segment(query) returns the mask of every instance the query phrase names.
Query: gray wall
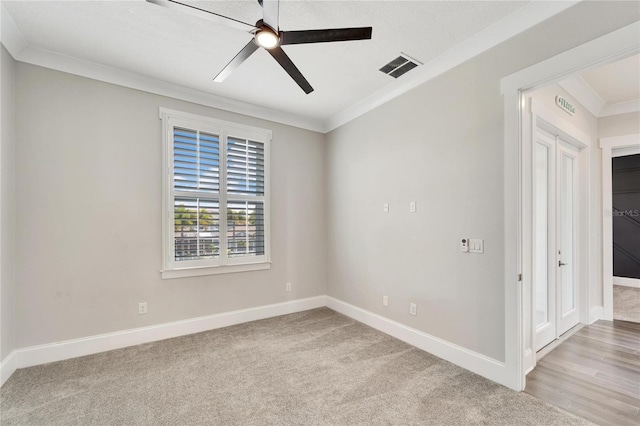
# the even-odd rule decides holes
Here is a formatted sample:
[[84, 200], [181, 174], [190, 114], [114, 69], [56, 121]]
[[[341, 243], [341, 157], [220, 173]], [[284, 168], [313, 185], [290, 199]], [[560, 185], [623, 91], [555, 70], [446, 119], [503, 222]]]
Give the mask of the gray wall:
[[634, 112], [632, 113], [621, 114], [612, 116], [602, 117], [598, 119], [599, 138], [621, 136], [640, 133], [640, 112]]
[[[574, 7], [388, 103], [331, 132], [327, 137], [328, 271], [328, 294], [332, 296], [498, 360], [504, 360], [504, 335], [503, 158], [503, 104], [499, 84], [503, 77], [639, 19], [639, 10], [634, 2], [584, 2]], [[485, 239], [485, 253], [481, 255], [460, 253], [458, 243], [462, 237]], [[409, 301], [418, 303], [418, 316], [408, 315]], [[418, 213], [409, 213], [409, 201], [418, 201]], [[382, 294], [389, 294], [389, 308], [381, 307]], [[391, 212], [383, 213], [383, 202], [390, 202]]]
[[[320, 134], [200, 106], [21, 63], [16, 64], [16, 126], [17, 142], [16, 163], [17, 257], [17, 346], [22, 347], [93, 335], [325, 294], [326, 262], [323, 173], [324, 167], [324, 137]], [[266, 271], [166, 280], [161, 280], [161, 122], [158, 117], [159, 106], [272, 129], [273, 133], [271, 174], [272, 186], [272, 268]], [[137, 315], [137, 303], [148, 301], [148, 315]], [[285, 282], [293, 283], [293, 292], [285, 293]]]
[[[15, 234], [21, 236], [16, 242], [16, 347], [24, 347], [324, 294], [328, 294], [499, 360], [504, 359], [503, 143], [503, 109], [499, 86], [500, 78], [639, 19], [640, 13], [635, 2], [585, 2], [328, 134], [323, 135], [82, 78], [17, 62], [16, 68]], [[161, 106], [272, 129], [272, 270], [171, 280], [160, 280], [161, 138], [157, 107]], [[457, 249], [460, 237], [484, 238], [485, 255], [463, 254]], [[137, 302], [148, 301], [149, 314], [137, 316]], [[409, 300], [418, 303], [418, 317], [407, 314]], [[390, 307], [382, 309], [381, 294], [390, 295]], [[418, 213], [408, 213], [409, 201], [418, 201]], [[284, 293], [284, 283], [293, 282], [293, 292]], [[382, 213], [383, 202], [391, 203], [391, 213]]]
[[1, 99], [0, 174], [0, 221], [0, 354], [0, 362], [16, 347], [15, 334], [15, 255], [15, 148], [14, 117], [14, 92], [15, 62], [4, 48], [0, 46], [1, 80]]

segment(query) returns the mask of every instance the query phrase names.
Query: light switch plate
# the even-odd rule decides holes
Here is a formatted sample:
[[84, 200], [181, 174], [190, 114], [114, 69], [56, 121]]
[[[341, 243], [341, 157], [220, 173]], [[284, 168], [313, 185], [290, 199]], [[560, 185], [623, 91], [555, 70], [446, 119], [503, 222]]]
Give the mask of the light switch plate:
[[385, 202], [383, 205], [383, 211], [385, 212], [389, 212], [389, 203]]
[[411, 213], [415, 213], [416, 211], [416, 203], [417, 202], [414, 201], [410, 202], [410, 211]]
[[472, 253], [476, 253], [480, 254], [484, 253], [484, 240], [480, 239], [470, 239], [469, 242], [469, 252]]

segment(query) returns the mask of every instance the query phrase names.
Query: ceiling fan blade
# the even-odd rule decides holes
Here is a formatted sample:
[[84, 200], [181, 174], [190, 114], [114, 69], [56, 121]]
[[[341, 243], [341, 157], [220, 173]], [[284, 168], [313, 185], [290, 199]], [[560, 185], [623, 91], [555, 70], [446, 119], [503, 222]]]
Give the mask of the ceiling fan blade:
[[257, 28], [253, 25], [200, 8], [173, 0], [146, 0], [147, 2], [167, 8], [176, 10], [206, 19], [215, 23], [238, 29], [244, 31], [251, 32]]
[[277, 33], [278, 32], [279, 18], [279, 0], [262, 0], [263, 14], [263, 22], [270, 27]]
[[233, 72], [237, 68], [252, 54], [259, 48], [252, 39], [225, 67], [213, 80], [217, 82], [221, 82]]
[[277, 47], [272, 49], [267, 50], [271, 55], [303, 90], [307, 94], [311, 93], [314, 89], [313, 88], [295, 65], [282, 49], [283, 48]]
[[285, 45], [309, 43], [315, 43], [358, 40], [362, 40], [371, 39], [372, 35], [372, 27], [362, 27], [358, 28], [350, 28], [332, 29], [312, 30], [290, 31], [283, 31], [281, 34], [281, 44]]

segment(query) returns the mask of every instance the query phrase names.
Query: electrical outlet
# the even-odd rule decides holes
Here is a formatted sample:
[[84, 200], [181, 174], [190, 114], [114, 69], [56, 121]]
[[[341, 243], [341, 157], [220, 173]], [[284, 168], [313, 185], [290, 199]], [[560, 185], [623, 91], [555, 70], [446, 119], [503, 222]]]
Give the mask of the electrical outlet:
[[417, 305], [414, 303], [410, 303], [409, 312], [412, 315], [417, 315]]
[[291, 283], [287, 282], [289, 283], [286, 283], [286, 287], [285, 288], [287, 292], [291, 292], [292, 290], [292, 288]]
[[143, 314], [147, 314], [147, 302], [140, 302], [138, 305], [138, 314], [142, 315]]
[[386, 307], [387, 305], [388, 307], [388, 297], [387, 295], [383, 295], [382, 304], [382, 305]]
[[410, 204], [409, 210], [411, 213], [415, 213], [416, 211], [416, 203], [415, 201], [411, 201]]

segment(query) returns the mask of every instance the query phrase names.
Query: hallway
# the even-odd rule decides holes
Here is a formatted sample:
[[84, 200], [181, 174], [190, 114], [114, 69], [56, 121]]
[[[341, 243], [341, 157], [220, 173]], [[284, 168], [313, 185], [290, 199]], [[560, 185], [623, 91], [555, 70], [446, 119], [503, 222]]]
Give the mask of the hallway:
[[583, 328], [539, 361], [533, 371], [528, 374], [525, 392], [591, 421], [603, 425], [626, 425], [635, 426], [640, 423], [640, 324], [628, 322], [600, 320]]

